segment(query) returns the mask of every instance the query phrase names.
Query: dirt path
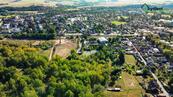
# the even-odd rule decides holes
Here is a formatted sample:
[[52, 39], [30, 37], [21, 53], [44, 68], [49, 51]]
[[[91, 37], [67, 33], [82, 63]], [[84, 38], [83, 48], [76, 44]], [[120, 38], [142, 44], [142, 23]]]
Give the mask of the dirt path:
[[49, 57], [49, 61], [53, 60], [52, 59], [53, 54], [55, 46], [54, 45], [51, 49], [51, 51]]

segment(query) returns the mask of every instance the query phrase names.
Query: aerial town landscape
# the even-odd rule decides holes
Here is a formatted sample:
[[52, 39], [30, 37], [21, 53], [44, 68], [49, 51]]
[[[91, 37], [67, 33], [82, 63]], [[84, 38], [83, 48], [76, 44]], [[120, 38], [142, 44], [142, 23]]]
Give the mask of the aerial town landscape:
[[173, 97], [173, 1], [169, 0], [160, 0], [154, 0], [150, 2], [146, 0], [92, 0], [31, 0], [0, 0], [0, 97]]

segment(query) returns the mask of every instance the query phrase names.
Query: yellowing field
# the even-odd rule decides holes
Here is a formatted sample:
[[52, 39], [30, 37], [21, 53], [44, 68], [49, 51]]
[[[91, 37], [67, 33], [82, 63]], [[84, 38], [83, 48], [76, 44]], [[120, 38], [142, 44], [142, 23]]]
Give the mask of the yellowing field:
[[55, 3], [51, 2], [47, 2], [46, 4], [45, 0], [22, 0], [17, 2], [13, 2], [16, 0], [0, 0], [0, 3], [7, 3], [9, 4], [4, 6], [20, 7], [27, 6], [36, 5], [49, 6], [55, 6]]

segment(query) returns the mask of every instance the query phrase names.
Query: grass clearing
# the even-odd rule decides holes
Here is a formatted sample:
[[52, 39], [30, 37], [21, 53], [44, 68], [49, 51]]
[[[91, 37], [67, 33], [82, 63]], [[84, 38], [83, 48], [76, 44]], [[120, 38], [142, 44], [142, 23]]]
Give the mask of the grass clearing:
[[[136, 76], [132, 74], [126, 73], [128, 72], [123, 71], [121, 75], [121, 79], [117, 80], [115, 83], [114, 87], [122, 87], [120, 88], [124, 91], [118, 92], [104, 91], [103, 94], [105, 97], [143, 97], [144, 93], [145, 95], [145, 90], [140, 86], [139, 82], [142, 82], [143, 78], [139, 76]], [[136, 65], [137, 61], [133, 55], [127, 55], [126, 53], [125, 58], [125, 64], [127, 64]]]
[[35, 40], [16, 40], [6, 39], [4, 40], [0, 40], [0, 44], [2, 45], [6, 45], [17, 46], [21, 46], [32, 45], [33, 42], [34, 44]]
[[122, 25], [126, 24], [126, 22], [116, 21], [114, 21], [110, 22], [114, 25]]
[[51, 52], [51, 48], [50, 48], [47, 50], [40, 51], [40, 54], [47, 57], [48, 58]]
[[122, 78], [120, 79], [116, 82], [116, 86], [121, 86], [121, 90], [122, 89], [124, 90], [120, 92], [116, 92], [106, 91], [103, 93], [105, 97], [142, 97], [145, 92], [139, 84], [139, 83], [135, 76], [131, 75], [126, 72], [122, 72]]
[[125, 63], [127, 64], [136, 65], [137, 61], [133, 55], [127, 55], [126, 53], [125, 58]]
[[8, 15], [4, 16], [0, 15], [0, 19], [5, 18], [12, 18], [16, 16], [17, 15]]

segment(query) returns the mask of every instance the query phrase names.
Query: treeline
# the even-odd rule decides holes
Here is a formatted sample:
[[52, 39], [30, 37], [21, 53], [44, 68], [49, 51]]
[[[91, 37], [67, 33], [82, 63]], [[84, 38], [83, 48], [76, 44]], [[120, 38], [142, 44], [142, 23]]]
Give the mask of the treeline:
[[11, 38], [18, 39], [31, 39], [44, 40], [55, 39], [56, 35], [57, 34], [51, 33], [16, 33], [12, 35]]
[[[112, 52], [108, 52], [109, 47], [101, 47], [98, 55], [98, 53], [94, 56], [90, 56], [86, 57], [80, 56], [73, 50], [70, 55], [67, 59], [63, 59], [57, 56], [53, 60], [49, 61], [47, 57], [42, 56], [37, 53], [37, 50], [34, 50], [34, 48], [25, 47], [1, 46], [0, 49], [0, 96], [3, 97], [30, 97], [103, 97], [102, 92], [107, 84], [110, 80], [110, 75], [118, 76], [120, 70], [116, 68], [115, 63], [112, 68], [112, 61], [115, 57], [111, 58]], [[119, 58], [117, 54], [115, 58]], [[101, 54], [105, 57], [99, 55]]]
[[36, 32], [30, 31], [18, 33], [13, 33], [12, 35], [8, 36], [9, 38], [20, 39], [33, 39], [40, 40], [38, 39], [42, 40], [46, 40], [55, 39], [56, 38], [58, 33], [56, 31], [55, 27], [50, 25], [47, 29], [44, 30], [46, 31], [42, 31]]
[[50, 9], [50, 7], [40, 6], [36, 6], [32, 5], [34, 6], [24, 7], [2, 7], [0, 10], [0, 12], [9, 11], [45, 11], [49, 9]]

